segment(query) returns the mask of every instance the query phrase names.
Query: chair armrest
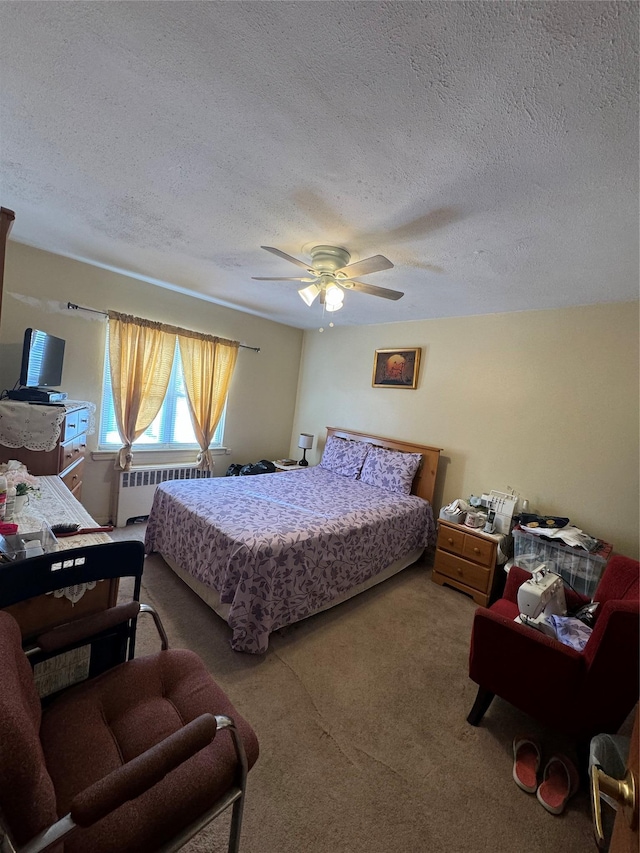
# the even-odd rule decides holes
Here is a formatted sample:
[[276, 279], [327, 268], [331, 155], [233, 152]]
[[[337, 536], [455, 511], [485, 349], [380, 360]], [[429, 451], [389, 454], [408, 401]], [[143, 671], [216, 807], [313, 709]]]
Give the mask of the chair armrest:
[[159, 615], [153, 607], [147, 604], [140, 604], [140, 613], [150, 613], [152, 617], [161, 641], [161, 649], [166, 651], [169, 647], [168, 638]]
[[128, 801], [134, 799], [159, 782], [171, 771], [205, 747], [209, 745], [215, 736], [218, 726], [216, 717], [208, 713], [200, 716], [159, 743], [125, 764], [74, 797], [70, 807], [70, 814], [73, 821], [81, 827], [86, 827], [96, 822]]
[[229, 727], [230, 718], [205, 713], [148, 750], [115, 770], [74, 797], [71, 804], [69, 813], [18, 849], [16, 853], [44, 853], [78, 828], [92, 825], [125, 803], [139, 796], [163, 779], [167, 774], [211, 743], [218, 729]]
[[133, 601], [126, 604], [119, 605], [56, 627], [44, 633], [37, 638], [37, 642], [39, 649], [47, 653], [56, 651], [75, 644], [132, 619], [136, 618], [141, 608], [139, 602]]

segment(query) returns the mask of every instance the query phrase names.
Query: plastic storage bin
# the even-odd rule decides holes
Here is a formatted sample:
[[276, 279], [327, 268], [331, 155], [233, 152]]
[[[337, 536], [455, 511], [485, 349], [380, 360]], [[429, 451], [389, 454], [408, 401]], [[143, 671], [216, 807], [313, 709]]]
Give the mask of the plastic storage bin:
[[577, 592], [592, 599], [613, 548], [613, 546], [601, 540], [594, 551], [588, 552], [583, 549], [569, 546], [561, 542], [545, 539], [538, 535], [529, 533], [519, 527], [513, 529], [514, 553], [513, 563], [531, 572], [537, 567], [536, 563], [546, 563], [549, 570], [557, 573]]
[[43, 524], [40, 530], [36, 530], [29, 532], [0, 536], [0, 564], [8, 562], [21, 560], [47, 553], [57, 551], [59, 547], [58, 541], [47, 524]]

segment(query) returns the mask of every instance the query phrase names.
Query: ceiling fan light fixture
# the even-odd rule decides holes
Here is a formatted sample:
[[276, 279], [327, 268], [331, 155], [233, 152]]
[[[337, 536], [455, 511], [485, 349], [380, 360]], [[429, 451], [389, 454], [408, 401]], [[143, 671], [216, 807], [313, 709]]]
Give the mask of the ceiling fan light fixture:
[[338, 310], [342, 307], [344, 299], [344, 293], [340, 287], [332, 281], [326, 286], [325, 295], [325, 299], [327, 310], [332, 311]]
[[320, 293], [320, 289], [316, 284], [312, 284], [307, 287], [298, 290], [299, 295], [307, 305], [307, 306], [311, 306], [319, 294]]

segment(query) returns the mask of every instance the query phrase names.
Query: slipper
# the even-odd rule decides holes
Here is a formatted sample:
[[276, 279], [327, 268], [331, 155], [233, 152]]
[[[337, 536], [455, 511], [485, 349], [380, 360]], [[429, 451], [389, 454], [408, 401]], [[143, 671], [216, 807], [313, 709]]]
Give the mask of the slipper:
[[565, 756], [560, 754], [552, 756], [544, 769], [542, 782], [537, 790], [537, 798], [544, 808], [551, 813], [557, 815], [562, 814], [569, 798], [575, 794], [579, 786], [579, 774], [573, 762]]
[[513, 778], [516, 784], [523, 790], [529, 793], [535, 793], [537, 788], [537, 774], [540, 767], [541, 757], [539, 748], [534, 741], [525, 736], [514, 738], [513, 747], [514, 760], [513, 769]]

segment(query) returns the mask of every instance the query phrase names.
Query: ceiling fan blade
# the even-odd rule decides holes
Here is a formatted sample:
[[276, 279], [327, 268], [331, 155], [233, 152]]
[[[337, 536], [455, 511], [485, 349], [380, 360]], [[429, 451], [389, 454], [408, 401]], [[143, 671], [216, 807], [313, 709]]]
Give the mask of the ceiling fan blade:
[[252, 280], [273, 281], [289, 281], [308, 282], [312, 282], [316, 281], [316, 278], [304, 277], [252, 277], [251, 276]]
[[260, 247], [306, 270], [310, 269], [309, 265], [300, 260], [293, 257], [287, 254], [276, 248], [272, 247], [264, 246]]
[[404, 296], [403, 292], [375, 286], [363, 282], [355, 281], [341, 283], [341, 286], [348, 290], [352, 290], [392, 300], [398, 300]]
[[336, 271], [335, 275], [339, 277], [341, 273], [350, 279], [358, 276], [365, 275], [378, 271], [394, 268], [394, 264], [384, 256], [380, 255], [376, 255], [348, 265]]

